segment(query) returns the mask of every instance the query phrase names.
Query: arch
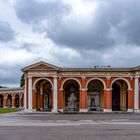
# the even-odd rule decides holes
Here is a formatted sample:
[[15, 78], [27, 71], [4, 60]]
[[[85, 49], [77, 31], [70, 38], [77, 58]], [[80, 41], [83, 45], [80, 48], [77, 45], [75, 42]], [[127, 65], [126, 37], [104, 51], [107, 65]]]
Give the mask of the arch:
[[82, 88], [81, 84], [79, 80], [75, 78], [68, 78], [64, 80], [61, 85], [61, 90], [63, 90], [63, 87], [65, 83], [69, 80], [73, 80], [77, 82], [79, 85], [80, 89], [79, 90], [83, 89]]
[[18, 109], [19, 105], [19, 97], [20, 97], [18, 93], [16, 93], [15, 96], [15, 107], [17, 107]]
[[115, 78], [111, 83], [110, 89], [111, 88], [112, 90], [112, 86], [114, 82], [115, 83], [117, 80], [121, 80], [125, 81], [128, 87], [128, 90], [131, 90], [131, 86], [128, 80], [124, 78]]
[[99, 78], [92, 78], [89, 80], [88, 81], [86, 84], [86, 90], [87, 88], [89, 83], [94, 80], [98, 80], [103, 84], [104, 88], [105, 89], [106, 89], [106, 85], [103, 79]]
[[36, 80], [33, 85], [33, 90], [35, 90], [35, 87], [38, 81], [42, 80], [46, 80], [49, 81], [53, 89], [53, 84], [51, 80], [47, 78], [40, 78]]

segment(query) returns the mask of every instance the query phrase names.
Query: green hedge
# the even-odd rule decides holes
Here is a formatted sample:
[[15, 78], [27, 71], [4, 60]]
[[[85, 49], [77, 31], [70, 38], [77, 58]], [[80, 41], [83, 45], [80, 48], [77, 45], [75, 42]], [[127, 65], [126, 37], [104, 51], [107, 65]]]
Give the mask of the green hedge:
[[22, 110], [19, 108], [0, 108], [0, 113], [7, 113], [20, 111]]

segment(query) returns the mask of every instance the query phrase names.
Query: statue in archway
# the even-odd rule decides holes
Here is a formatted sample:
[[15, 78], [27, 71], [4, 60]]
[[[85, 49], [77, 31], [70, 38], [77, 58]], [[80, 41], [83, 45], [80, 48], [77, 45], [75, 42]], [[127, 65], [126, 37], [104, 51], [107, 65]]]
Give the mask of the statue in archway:
[[68, 107], [69, 105], [69, 109], [73, 109], [74, 110], [76, 106], [75, 104], [76, 98], [74, 93], [72, 92], [70, 95], [69, 99], [68, 97], [69, 102]]

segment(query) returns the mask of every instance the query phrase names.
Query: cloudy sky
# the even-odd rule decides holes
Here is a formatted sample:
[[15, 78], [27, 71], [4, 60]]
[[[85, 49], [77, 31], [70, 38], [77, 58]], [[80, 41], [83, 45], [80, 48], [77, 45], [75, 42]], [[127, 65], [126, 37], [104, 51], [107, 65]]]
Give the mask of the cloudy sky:
[[21, 68], [31, 64], [42, 60], [58, 66], [76, 66], [82, 67], [100, 65], [108, 65], [122, 67], [128, 67], [140, 65], [140, 0], [0, 0], [0, 85], [7, 86], [19, 86], [19, 81], [22, 74]]

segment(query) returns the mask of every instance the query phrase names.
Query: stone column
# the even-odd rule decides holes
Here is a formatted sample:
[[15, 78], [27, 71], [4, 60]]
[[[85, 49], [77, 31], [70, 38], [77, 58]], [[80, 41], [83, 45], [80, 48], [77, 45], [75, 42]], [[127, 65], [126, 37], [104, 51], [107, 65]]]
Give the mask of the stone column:
[[139, 83], [139, 77], [137, 75], [135, 78], [135, 84], [134, 97], [134, 112], [139, 112], [139, 86], [138, 81]]
[[106, 79], [106, 88], [104, 92], [104, 112], [112, 112], [112, 95], [110, 87], [111, 82], [110, 78], [111, 80], [111, 76], [107, 76]]
[[57, 113], [58, 112], [57, 105], [57, 90], [58, 92], [57, 85], [57, 78], [58, 77], [54, 76], [54, 83], [53, 96], [53, 112]]
[[32, 77], [30, 76], [28, 76], [28, 111], [32, 111]]
[[15, 108], [15, 97], [12, 97], [12, 108]]
[[25, 81], [24, 94], [24, 110], [27, 110], [27, 103], [26, 99], [27, 101], [27, 96], [25, 95], [27, 95], [26, 91], [27, 93], [26, 88], [27, 88], [26, 85], [27, 87], [26, 78], [25, 76]]

